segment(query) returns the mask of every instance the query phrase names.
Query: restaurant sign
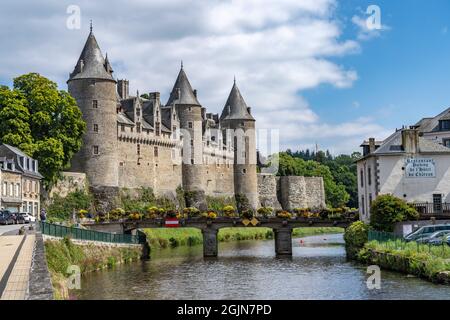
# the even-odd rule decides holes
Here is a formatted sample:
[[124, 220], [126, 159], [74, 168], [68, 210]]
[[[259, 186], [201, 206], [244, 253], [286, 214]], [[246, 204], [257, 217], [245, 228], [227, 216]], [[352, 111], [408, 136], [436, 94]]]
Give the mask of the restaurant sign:
[[434, 159], [428, 158], [407, 158], [405, 168], [406, 178], [435, 178], [436, 176]]

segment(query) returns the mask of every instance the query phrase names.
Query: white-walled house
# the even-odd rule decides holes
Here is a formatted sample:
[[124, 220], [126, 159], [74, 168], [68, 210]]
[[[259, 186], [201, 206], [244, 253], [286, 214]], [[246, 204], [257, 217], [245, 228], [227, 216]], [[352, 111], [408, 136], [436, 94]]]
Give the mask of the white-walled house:
[[360, 214], [361, 220], [368, 222], [370, 218], [370, 204], [378, 195], [387, 194], [392, 194], [410, 203], [414, 203], [419, 212], [424, 215], [437, 215], [445, 213], [450, 214], [450, 147], [450, 119], [450, 109], [448, 109], [436, 117], [423, 119], [417, 124], [407, 129], [400, 129], [383, 141], [376, 141], [372, 138], [362, 144], [363, 150], [363, 157], [357, 161], [358, 179], [358, 190]]

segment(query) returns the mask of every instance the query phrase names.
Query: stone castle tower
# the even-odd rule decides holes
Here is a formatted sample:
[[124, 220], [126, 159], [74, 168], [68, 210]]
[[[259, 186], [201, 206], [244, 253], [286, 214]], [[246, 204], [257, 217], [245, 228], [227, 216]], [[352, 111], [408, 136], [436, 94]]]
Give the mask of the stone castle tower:
[[88, 38], [76, 65], [67, 82], [69, 93], [75, 98], [87, 124], [87, 131], [84, 135], [82, 149], [73, 157], [71, 171], [86, 173], [90, 186], [104, 194], [104, 190], [137, 189], [150, 186], [157, 195], [172, 198], [176, 196], [176, 188], [182, 186], [185, 191], [195, 191], [207, 196], [225, 196], [230, 197], [240, 194], [246, 195], [253, 209], [259, 207], [256, 167], [256, 150], [255, 121], [235, 82], [232, 88], [221, 115], [208, 113], [198, 100], [197, 91], [193, 89], [182, 65], [166, 105], [161, 104], [159, 92], [150, 92], [146, 98], [129, 95], [129, 80], [114, 80], [113, 72], [107, 56], [103, 56], [91, 28]]
[[84, 172], [93, 186], [100, 186], [113, 187], [118, 185], [118, 162], [117, 119], [116, 81], [112, 75], [113, 71], [107, 57], [105, 60], [91, 29], [91, 31], [73, 72], [71, 73], [68, 82], [68, 91], [76, 100], [78, 105], [82, 112], [83, 118], [87, 125], [87, 132], [84, 136], [81, 150], [72, 158], [72, 171]]

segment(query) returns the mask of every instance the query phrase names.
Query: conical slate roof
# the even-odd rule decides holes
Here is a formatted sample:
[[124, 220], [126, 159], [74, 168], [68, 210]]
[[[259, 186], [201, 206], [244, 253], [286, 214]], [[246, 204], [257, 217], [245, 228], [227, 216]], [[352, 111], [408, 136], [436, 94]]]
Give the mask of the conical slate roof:
[[[182, 66], [181, 68], [168, 100], [166, 106], [172, 105], [174, 103], [178, 104], [191, 105], [196, 105], [201, 106], [195, 95], [186, 74]], [[178, 90], [181, 93], [178, 97]]]
[[235, 82], [234, 82], [233, 86], [227, 100], [221, 115], [220, 120], [256, 120], [252, 116], [248, 111], [248, 108]]
[[[80, 79], [104, 79], [111, 80], [115, 81], [112, 75], [112, 70], [107, 60], [107, 64], [102, 54], [92, 30], [91, 30], [84, 47], [73, 72], [71, 74], [69, 80]], [[108, 67], [111, 71], [111, 74], [107, 69]]]

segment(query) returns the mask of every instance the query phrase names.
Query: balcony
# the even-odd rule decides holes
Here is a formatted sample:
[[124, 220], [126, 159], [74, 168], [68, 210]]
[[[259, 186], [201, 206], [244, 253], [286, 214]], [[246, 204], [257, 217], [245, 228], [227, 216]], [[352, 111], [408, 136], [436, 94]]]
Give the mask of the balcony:
[[435, 204], [431, 203], [412, 203], [412, 204], [420, 214], [420, 220], [427, 220], [431, 218], [432, 217], [434, 217], [439, 220], [440, 219], [450, 219], [450, 203]]

